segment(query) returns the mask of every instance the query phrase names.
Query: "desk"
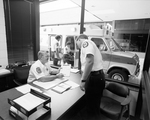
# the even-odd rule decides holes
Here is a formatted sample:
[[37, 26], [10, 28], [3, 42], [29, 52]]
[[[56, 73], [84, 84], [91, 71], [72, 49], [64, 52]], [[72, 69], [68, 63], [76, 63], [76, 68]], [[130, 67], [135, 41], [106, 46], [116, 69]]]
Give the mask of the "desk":
[[[50, 117], [45, 119], [46, 120], [52, 120], [63, 119], [64, 114], [74, 105], [78, 102], [78, 100], [82, 98], [84, 94], [84, 92], [80, 90], [79, 86], [78, 88], [72, 89], [74, 90], [69, 90], [63, 93], [64, 94], [59, 94], [50, 90], [51, 102], [51, 115]], [[14, 120], [13, 117], [10, 116], [8, 111], [10, 107], [10, 104], [9, 106], [7, 98], [13, 99], [19, 96], [24, 95], [18, 91], [14, 88], [0, 93], [0, 116], [5, 120]], [[79, 83], [80, 78], [80, 74], [76, 74], [72, 73], [71, 74], [69, 79], [77, 83]]]
[[13, 73], [14, 72], [1, 72], [2, 69], [0, 69], [0, 92], [4, 91], [13, 87], [15, 87], [15, 85], [13, 81], [14, 76]]

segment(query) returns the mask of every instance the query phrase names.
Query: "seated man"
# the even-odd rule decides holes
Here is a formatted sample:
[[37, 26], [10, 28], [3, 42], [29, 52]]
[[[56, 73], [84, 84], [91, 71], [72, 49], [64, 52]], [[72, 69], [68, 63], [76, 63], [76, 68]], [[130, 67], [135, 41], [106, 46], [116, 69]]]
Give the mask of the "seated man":
[[26, 81], [31, 82], [35, 80], [36, 80], [40, 81], [45, 82], [51, 81], [57, 78], [62, 78], [64, 75], [58, 72], [61, 70], [57, 69], [59, 70], [52, 70], [48, 61], [49, 61], [49, 52], [47, 51], [42, 50], [38, 52], [38, 60], [33, 64], [32, 65], [29, 72], [28, 80]]

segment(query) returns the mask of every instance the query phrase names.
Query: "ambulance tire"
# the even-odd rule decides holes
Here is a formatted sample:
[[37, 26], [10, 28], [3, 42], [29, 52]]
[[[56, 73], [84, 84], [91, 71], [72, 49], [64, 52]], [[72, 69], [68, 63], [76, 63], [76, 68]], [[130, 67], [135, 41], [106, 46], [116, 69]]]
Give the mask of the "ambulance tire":
[[127, 82], [129, 78], [128, 79], [128, 74], [126, 72], [119, 69], [115, 69], [113, 70], [108, 73], [108, 77], [114, 79]]

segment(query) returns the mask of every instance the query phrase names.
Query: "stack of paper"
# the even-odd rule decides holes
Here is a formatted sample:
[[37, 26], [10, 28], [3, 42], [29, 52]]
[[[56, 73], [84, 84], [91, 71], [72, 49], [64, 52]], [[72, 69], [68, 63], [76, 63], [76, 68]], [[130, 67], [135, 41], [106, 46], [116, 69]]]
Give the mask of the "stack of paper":
[[[47, 112], [47, 110], [43, 108], [39, 109], [28, 117], [28, 118], [22, 113], [15, 108], [16, 107], [11, 106], [10, 109], [10, 111], [18, 115], [23, 119], [21, 120], [35, 120], [40, 117], [40, 116], [46, 112]], [[0, 118], [0, 120], [1, 120], [1, 119]]]
[[48, 82], [46, 82], [34, 81], [33, 84], [34, 84], [45, 89], [49, 89], [57, 85], [58, 84], [59, 84], [68, 80], [67, 78], [59, 78], [61, 79], [56, 79], [52, 81]]
[[0, 75], [2, 75], [10, 73], [10, 70], [4, 69], [0, 69]]
[[28, 84], [24, 84], [26, 85], [23, 85], [19, 87], [16, 88], [18, 91], [24, 94], [29, 93], [31, 90], [32, 89], [39, 92], [43, 92], [41, 90]]
[[77, 69], [71, 69], [71, 72], [74, 73], [78, 73], [80, 71]]
[[65, 77], [69, 77], [70, 76], [71, 66], [72, 65], [63, 65], [62, 67], [61, 65], [60, 73], [62, 73]]
[[68, 81], [61, 83], [51, 88], [51, 90], [52, 90], [58, 93], [62, 93], [70, 89], [75, 89], [73, 88], [79, 87], [79, 84], [76, 83], [72, 81], [68, 80]]
[[34, 108], [43, 103], [45, 100], [38, 97], [30, 93], [28, 93], [14, 100], [15, 102], [24, 108], [29, 111]]
[[58, 84], [58, 85], [53, 87], [52, 89], [51, 87], [52, 90], [58, 93], [62, 93], [70, 89], [71, 87], [71, 86], [64, 83], [60, 83], [62, 84]]
[[64, 83], [72, 87], [69, 89], [73, 89], [79, 87], [80, 85], [72, 81], [69, 80]]

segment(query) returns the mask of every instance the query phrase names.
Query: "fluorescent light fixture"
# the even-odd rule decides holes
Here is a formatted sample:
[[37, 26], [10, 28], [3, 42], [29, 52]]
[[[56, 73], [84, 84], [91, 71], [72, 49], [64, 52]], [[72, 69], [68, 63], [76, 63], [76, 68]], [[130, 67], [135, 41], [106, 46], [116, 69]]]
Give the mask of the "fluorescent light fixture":
[[99, 15], [97, 14], [112, 14], [116, 12], [112, 9], [107, 9], [109, 10], [100, 10], [94, 11], [90, 11], [91, 13]]
[[63, 9], [71, 8], [78, 7], [76, 4], [69, 0], [56, 0], [58, 1], [54, 1], [43, 3], [40, 4], [40, 12], [45, 12], [58, 10]]

